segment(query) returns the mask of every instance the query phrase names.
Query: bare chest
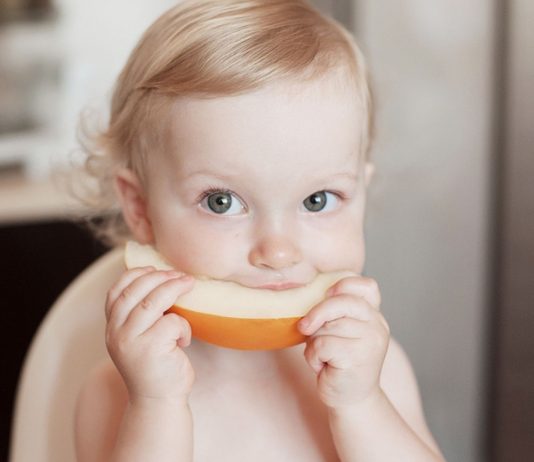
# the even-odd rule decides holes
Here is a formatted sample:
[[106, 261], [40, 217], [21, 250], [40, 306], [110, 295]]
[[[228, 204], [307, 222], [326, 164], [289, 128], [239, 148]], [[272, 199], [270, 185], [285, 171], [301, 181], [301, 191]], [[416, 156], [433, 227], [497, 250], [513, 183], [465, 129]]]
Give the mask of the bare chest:
[[254, 380], [247, 380], [244, 384], [213, 381], [199, 373], [190, 400], [194, 424], [194, 446], [195, 462], [228, 461], [236, 462], [253, 460], [258, 462], [281, 461], [333, 462], [338, 460], [329, 428], [326, 410], [315, 394], [315, 374], [296, 368], [286, 370], [282, 369], [278, 370], [268, 379], [264, 376]]

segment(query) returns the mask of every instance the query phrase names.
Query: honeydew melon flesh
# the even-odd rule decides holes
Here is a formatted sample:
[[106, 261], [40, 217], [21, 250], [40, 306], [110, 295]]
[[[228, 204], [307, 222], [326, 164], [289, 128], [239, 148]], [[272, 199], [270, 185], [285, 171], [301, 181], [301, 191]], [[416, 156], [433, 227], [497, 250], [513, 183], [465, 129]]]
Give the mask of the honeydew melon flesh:
[[[276, 349], [292, 346], [305, 341], [305, 336], [301, 334], [297, 328], [297, 322], [314, 306], [325, 298], [326, 291], [340, 279], [355, 274], [347, 271], [319, 273], [314, 280], [305, 286], [283, 290], [260, 289], [247, 287], [234, 282], [197, 277], [191, 290], [178, 298], [175, 303], [168, 311], [177, 313], [190, 323], [194, 337], [212, 344], [228, 348], [257, 350]], [[143, 245], [130, 240], [125, 247], [125, 264], [128, 269], [139, 267], [152, 266], [160, 270], [174, 269], [155, 248], [149, 245]]]

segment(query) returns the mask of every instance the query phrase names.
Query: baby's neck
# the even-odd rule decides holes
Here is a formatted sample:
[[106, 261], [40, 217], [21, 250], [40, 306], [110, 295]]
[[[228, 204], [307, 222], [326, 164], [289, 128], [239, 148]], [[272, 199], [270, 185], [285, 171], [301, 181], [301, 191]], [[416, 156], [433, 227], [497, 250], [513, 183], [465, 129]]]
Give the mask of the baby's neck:
[[192, 360], [194, 369], [199, 372], [203, 371], [210, 374], [224, 376], [226, 380], [233, 378], [240, 382], [244, 380], [260, 380], [269, 378], [275, 374], [279, 367], [281, 357], [285, 354], [287, 354], [287, 350], [266, 351], [259, 351], [239, 350], [224, 348], [193, 339], [190, 347], [185, 350]]

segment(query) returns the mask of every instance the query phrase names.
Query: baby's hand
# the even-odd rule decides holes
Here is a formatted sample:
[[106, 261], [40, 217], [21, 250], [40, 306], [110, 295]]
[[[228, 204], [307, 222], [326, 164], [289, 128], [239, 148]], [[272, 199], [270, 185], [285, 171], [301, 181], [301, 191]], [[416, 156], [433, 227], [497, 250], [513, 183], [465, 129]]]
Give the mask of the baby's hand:
[[321, 400], [330, 408], [335, 409], [360, 403], [380, 391], [379, 379], [389, 340], [389, 327], [379, 310], [380, 302], [380, 293], [375, 280], [362, 277], [348, 277], [333, 285], [327, 293], [327, 299], [314, 307], [298, 324], [302, 334], [310, 335], [304, 354], [308, 363], [318, 375], [318, 389]]
[[191, 340], [191, 328], [186, 320], [174, 313], [163, 314], [176, 301], [177, 297], [191, 289], [193, 278], [173, 271], [156, 271], [153, 267], [132, 269], [124, 273], [109, 291], [106, 302], [106, 345], [111, 357], [122, 376], [128, 389], [131, 402], [144, 399], [186, 400], [191, 390], [194, 379], [194, 371], [188, 358], [181, 348], [189, 345]]

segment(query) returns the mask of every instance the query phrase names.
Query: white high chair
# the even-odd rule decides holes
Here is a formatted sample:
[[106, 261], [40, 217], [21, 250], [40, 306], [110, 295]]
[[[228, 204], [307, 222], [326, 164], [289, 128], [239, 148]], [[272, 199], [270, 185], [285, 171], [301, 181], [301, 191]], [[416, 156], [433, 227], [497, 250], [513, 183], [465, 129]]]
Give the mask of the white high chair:
[[88, 371], [101, 360], [107, 357], [104, 338], [105, 321], [103, 305], [107, 290], [124, 269], [122, 249], [115, 249], [102, 256], [77, 277], [67, 288], [53, 305], [42, 322], [33, 340], [25, 360], [19, 381], [14, 409], [9, 462], [75, 462], [73, 419], [77, 395]]

